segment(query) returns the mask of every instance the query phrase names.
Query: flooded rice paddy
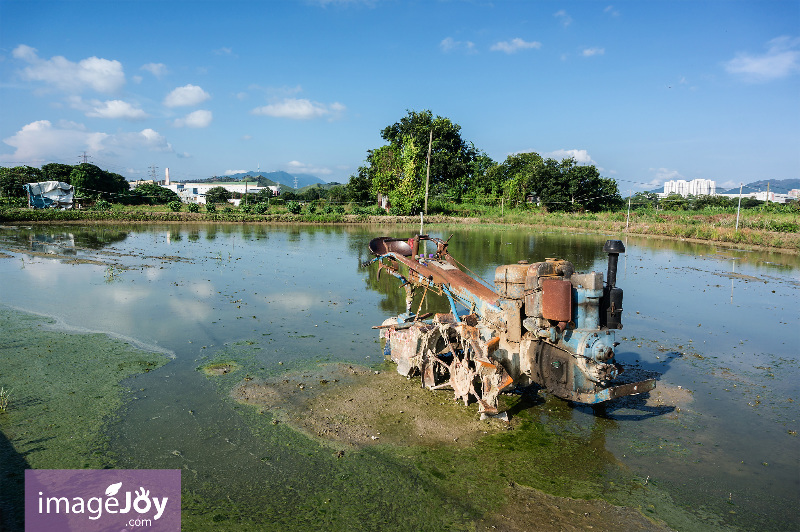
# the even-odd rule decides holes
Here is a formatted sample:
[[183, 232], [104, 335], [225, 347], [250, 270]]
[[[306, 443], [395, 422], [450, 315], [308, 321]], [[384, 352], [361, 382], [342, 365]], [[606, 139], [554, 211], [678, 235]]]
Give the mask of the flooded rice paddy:
[[[797, 530], [800, 526], [800, 443], [797, 438], [800, 371], [800, 259], [794, 256], [661, 240], [628, 239], [617, 279], [625, 294], [619, 360], [661, 374], [655, 391], [592, 410], [541, 393], [504, 396], [512, 423], [477, 422], [476, 408], [453, 403], [450, 392], [431, 393], [397, 375], [383, 359], [374, 325], [404, 310], [404, 294], [394, 279], [359, 266], [368, 259], [367, 244], [374, 236], [410, 236], [416, 228], [233, 225], [0, 227], [0, 316], [5, 330], [0, 341], [0, 386], [13, 391], [8, 411], [0, 415], [2, 474], [1, 521], [12, 530], [22, 524], [14, 491], [22, 468], [120, 467], [182, 469], [184, 529], [287, 530], [582, 530], [587, 529], [652, 530]], [[430, 228], [431, 235], [451, 239], [450, 252], [477, 275], [490, 280], [497, 265], [559, 257], [574, 262], [577, 271], [605, 271], [604, 236], [504, 228], [472, 229]], [[277, 383], [261, 401], [242, 400], [235, 390], [248, 381]], [[58, 418], [37, 428], [48, 436], [32, 437], [32, 424], [45, 411]], [[425, 310], [445, 310], [447, 304], [428, 297]], [[350, 439], [333, 434], [347, 425]], [[352, 372], [353, 381], [335, 372]]]

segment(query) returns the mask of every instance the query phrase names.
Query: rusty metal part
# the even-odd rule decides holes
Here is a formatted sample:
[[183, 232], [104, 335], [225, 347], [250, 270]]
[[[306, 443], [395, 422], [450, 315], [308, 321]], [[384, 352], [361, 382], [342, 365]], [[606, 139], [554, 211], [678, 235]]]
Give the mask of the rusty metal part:
[[[371, 240], [369, 247], [379, 265], [379, 271], [386, 270], [399, 279], [406, 292], [406, 313], [378, 325], [386, 342], [385, 352], [397, 365], [398, 372], [408, 377], [419, 375], [423, 386], [433, 390], [451, 389], [457, 401], [478, 403], [481, 413], [497, 413], [497, 395], [510, 389], [536, 384], [563, 399], [592, 404], [649, 391], [655, 387], [654, 377], [631, 381], [620, 378], [623, 368], [614, 360], [615, 330], [621, 328], [622, 290], [615, 286], [616, 260], [625, 247], [618, 241], [608, 241], [604, 249], [609, 253], [609, 284], [604, 286], [601, 272], [576, 274], [570, 261], [553, 258], [531, 264], [525, 261], [496, 268], [493, 290], [462, 270], [447, 251], [447, 241], [420, 235], [407, 239], [383, 237]], [[451, 307], [450, 312], [421, 317], [422, 300], [415, 315], [410, 312], [415, 287], [424, 287], [423, 301], [429, 289], [446, 297]], [[436, 243], [436, 253], [422, 255], [417, 252], [423, 239]], [[457, 304], [468, 310], [459, 314]]]

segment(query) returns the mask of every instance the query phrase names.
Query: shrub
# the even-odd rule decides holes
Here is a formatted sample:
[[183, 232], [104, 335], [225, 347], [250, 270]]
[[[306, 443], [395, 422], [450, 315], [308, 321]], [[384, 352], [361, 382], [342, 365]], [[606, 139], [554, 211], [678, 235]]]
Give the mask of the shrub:
[[170, 210], [174, 212], [178, 212], [181, 210], [182, 206], [182, 202], [180, 201], [170, 201], [167, 206]]
[[267, 203], [259, 203], [254, 206], [253, 210], [258, 214], [259, 214], [263, 215], [268, 213], [270, 208], [269, 204]]
[[196, 203], [190, 203], [188, 206], [188, 211], [192, 213], [198, 213], [200, 210], [200, 206]]
[[290, 201], [287, 205], [287, 209], [290, 213], [295, 214], [299, 214], [301, 211], [301, 204], [295, 201]]
[[214, 203], [207, 203], [206, 206], [206, 212], [210, 213], [214, 213], [217, 211], [216, 206]]
[[99, 199], [94, 205], [91, 209], [94, 210], [98, 211], [102, 211], [111, 210], [112, 206], [110, 202], [106, 201], [107, 200]]

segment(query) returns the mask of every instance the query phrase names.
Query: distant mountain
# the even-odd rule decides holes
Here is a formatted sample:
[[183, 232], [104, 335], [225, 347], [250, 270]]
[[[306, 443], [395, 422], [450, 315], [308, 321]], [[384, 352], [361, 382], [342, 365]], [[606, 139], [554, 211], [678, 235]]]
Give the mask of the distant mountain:
[[324, 185], [326, 182], [318, 177], [308, 174], [292, 174], [282, 171], [262, 172], [249, 171], [249, 172], [233, 174], [227, 177], [237, 181], [241, 181], [246, 177], [254, 179], [261, 178], [271, 181], [275, 184], [279, 184], [293, 189], [295, 188], [299, 189], [308, 186], [318, 184]]
[[[766, 192], [768, 188], [770, 192], [778, 194], [786, 194], [793, 189], [800, 189], [800, 179], [784, 179], [782, 180], [760, 180], [746, 184], [742, 187], [743, 193], [750, 193], [760, 191]], [[735, 187], [728, 190], [716, 190], [720, 194], [739, 194], [739, 187]]]

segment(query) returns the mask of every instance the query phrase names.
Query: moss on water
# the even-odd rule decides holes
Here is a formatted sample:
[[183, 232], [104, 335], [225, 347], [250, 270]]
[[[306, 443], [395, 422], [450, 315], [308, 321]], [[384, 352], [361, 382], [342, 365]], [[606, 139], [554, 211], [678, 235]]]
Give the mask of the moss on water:
[[111, 458], [106, 451], [106, 439], [102, 430], [123, 403], [121, 380], [158, 368], [169, 360], [163, 355], [143, 351], [102, 334], [74, 334], [51, 328], [52, 320], [0, 307], [0, 385], [13, 390], [7, 412], [0, 414], [0, 498], [0, 523], [10, 530], [21, 529], [24, 468], [42, 469], [103, 468], [112, 465]]
[[[254, 480], [241, 479], [233, 496], [229, 485], [185, 487], [183, 522], [193, 530], [279, 529], [284, 530], [480, 530], [496, 528], [511, 530], [581, 530], [588, 526], [606, 530], [667, 530], [659, 521], [660, 513], [652, 512], [653, 522], [645, 516], [638, 499], [632, 509], [606, 503], [610, 498], [627, 507], [626, 494], [641, 487], [605, 449], [605, 432], [614, 424], [601, 421], [581, 434], [559, 432], [559, 423], [540, 423], [535, 416], [539, 409], [569, 411], [563, 402], [516, 396], [504, 397], [505, 407], [513, 413], [512, 424], [506, 429], [498, 422], [477, 422], [477, 407], [455, 404], [448, 392], [431, 392], [383, 367], [377, 372], [345, 365], [338, 370], [333, 365], [292, 371], [277, 375], [271, 370], [213, 377], [224, 402], [231, 403], [233, 398], [249, 404], [233, 406], [266, 451], [260, 462], [247, 470]], [[431, 437], [424, 424], [408, 423], [405, 418], [424, 418], [425, 423], [442, 426], [450, 438]], [[232, 360], [232, 349], [226, 349], [213, 363]], [[248, 367], [247, 356], [237, 362]]]

